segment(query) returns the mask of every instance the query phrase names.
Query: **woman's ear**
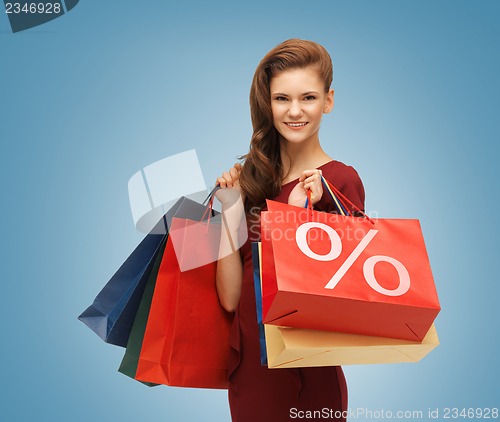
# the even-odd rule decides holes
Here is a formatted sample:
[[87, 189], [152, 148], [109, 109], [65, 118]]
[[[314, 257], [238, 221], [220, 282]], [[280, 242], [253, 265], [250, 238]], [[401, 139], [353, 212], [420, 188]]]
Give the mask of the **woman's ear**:
[[326, 97], [324, 109], [324, 114], [326, 114], [330, 113], [334, 106], [334, 90], [332, 89], [330, 89], [327, 94]]

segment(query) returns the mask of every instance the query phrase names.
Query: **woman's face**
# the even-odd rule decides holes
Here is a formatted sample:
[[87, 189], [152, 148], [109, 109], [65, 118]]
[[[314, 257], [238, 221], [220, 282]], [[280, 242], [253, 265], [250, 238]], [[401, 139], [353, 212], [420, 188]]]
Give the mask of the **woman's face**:
[[273, 117], [274, 126], [283, 138], [291, 143], [300, 143], [318, 140], [318, 132], [323, 114], [330, 112], [333, 107], [333, 89], [326, 93], [324, 89], [324, 83], [315, 67], [302, 68], [287, 70], [279, 73], [271, 79], [270, 86], [271, 106]]

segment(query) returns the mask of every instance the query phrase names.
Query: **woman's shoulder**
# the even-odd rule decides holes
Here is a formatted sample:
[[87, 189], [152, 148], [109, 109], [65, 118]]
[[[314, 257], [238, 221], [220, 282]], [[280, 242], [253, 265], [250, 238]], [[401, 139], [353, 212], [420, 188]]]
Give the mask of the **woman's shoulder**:
[[[344, 195], [360, 209], [364, 210], [365, 195], [364, 186], [358, 173], [353, 166], [347, 165], [341, 161], [333, 160], [319, 167], [322, 171], [324, 178], [339, 190]], [[320, 202], [328, 208], [327, 202], [331, 202], [325, 194]]]
[[340, 161], [336, 160], [332, 160], [319, 167], [322, 171], [323, 176], [331, 183], [340, 189], [347, 184], [356, 184], [361, 183], [361, 179], [358, 173], [353, 166], [348, 165]]

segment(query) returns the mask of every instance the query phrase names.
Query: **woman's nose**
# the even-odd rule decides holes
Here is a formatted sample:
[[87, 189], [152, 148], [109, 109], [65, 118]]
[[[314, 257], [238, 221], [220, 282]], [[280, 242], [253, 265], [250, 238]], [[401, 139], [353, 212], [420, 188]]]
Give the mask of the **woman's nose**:
[[302, 112], [302, 108], [301, 107], [300, 102], [296, 101], [291, 101], [290, 104], [288, 112], [288, 116], [292, 118], [293, 117], [297, 117], [301, 116]]

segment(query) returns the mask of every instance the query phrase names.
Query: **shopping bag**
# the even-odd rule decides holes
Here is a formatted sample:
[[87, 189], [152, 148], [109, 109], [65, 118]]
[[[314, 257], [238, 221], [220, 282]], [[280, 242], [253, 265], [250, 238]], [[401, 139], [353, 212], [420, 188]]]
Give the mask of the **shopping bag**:
[[261, 271], [261, 242], [252, 242], [252, 255], [253, 275], [256, 303], [256, 313], [259, 332], [260, 354], [261, 365], [267, 365], [267, 358], [266, 343], [264, 327], [262, 316], [262, 287], [261, 282], [262, 278]]
[[155, 227], [141, 242], [99, 293], [93, 302], [78, 318], [106, 342], [119, 346], [126, 347], [132, 325], [150, 272], [155, 259], [160, 251], [159, 247], [165, 237], [167, 230], [167, 220], [164, 216]]
[[268, 324], [403, 339], [413, 341], [423, 341], [440, 309], [437, 295], [419, 221], [407, 219], [372, 219], [319, 212], [268, 200], [267, 211], [261, 213], [263, 322]]
[[[120, 365], [118, 371], [134, 379], [136, 376], [138, 362], [143, 341], [144, 334], [148, 318], [159, 269], [163, 256], [166, 240], [165, 238], [162, 246], [161, 251], [157, 256], [152, 270], [148, 278], [134, 322], [131, 329], [124, 356]], [[145, 385], [154, 386], [159, 384], [143, 382]]]
[[421, 342], [389, 338], [343, 333], [277, 326], [265, 324], [265, 334], [268, 363], [268, 368], [285, 368], [366, 364], [379, 364], [417, 362], [439, 345], [439, 341], [434, 323]]
[[185, 218], [200, 219], [207, 211], [207, 207], [188, 198], [182, 196], [158, 222], [156, 225], [131, 254], [97, 296], [91, 306], [86, 309], [78, 318], [101, 337], [105, 342], [120, 346], [126, 347], [131, 328], [147, 281], [156, 257], [160, 252], [160, 246], [167, 236], [169, 226], [173, 217], [178, 216]]
[[[229, 331], [231, 316], [221, 306], [218, 299], [215, 283], [216, 261], [181, 273], [171, 236], [169, 236], [159, 270], [137, 368], [136, 379], [147, 382], [184, 387], [213, 388], [224, 389], [228, 386], [227, 365], [229, 350]], [[182, 230], [183, 225], [191, 230], [199, 229], [200, 237], [196, 250], [186, 250], [182, 253], [203, 254], [206, 250], [206, 242], [210, 243], [210, 236], [205, 235], [212, 230], [221, 232], [213, 223], [209, 223], [193, 225], [185, 219], [173, 218], [171, 231]]]
[[[169, 233], [173, 244], [180, 270], [185, 271], [212, 263], [233, 253], [246, 243], [248, 236], [244, 206], [241, 195], [237, 194], [232, 199], [232, 204], [225, 209], [223, 213], [206, 214], [200, 219], [186, 219], [179, 226], [178, 230], [172, 229]], [[210, 192], [207, 210], [211, 209], [215, 192], [220, 188], [217, 186]], [[203, 249], [199, 251], [200, 240], [202, 241]], [[220, 248], [222, 236], [225, 240]], [[228, 216], [231, 222], [228, 223]]]
[[[157, 277], [164, 253], [166, 242], [166, 237], [160, 246], [161, 251], [156, 258], [153, 268], [150, 274], [131, 330], [126, 349], [125, 354], [119, 367], [118, 371], [132, 378], [136, 378], [137, 367], [146, 327]], [[217, 217], [218, 213], [211, 210], [211, 203], [205, 206], [186, 198], [182, 198], [181, 202], [175, 210], [175, 216], [182, 217], [196, 218], [201, 221], [204, 218], [213, 218]], [[172, 219], [169, 219], [170, 226], [168, 236], [172, 234]], [[159, 385], [154, 383], [142, 382], [149, 386]], [[213, 197], [213, 191], [209, 196]]]
[[260, 261], [261, 253], [261, 244], [255, 241], [252, 245], [252, 256], [254, 268], [254, 278], [261, 356], [261, 363], [269, 368], [287, 368], [357, 364], [398, 363], [419, 361], [440, 344], [434, 324], [421, 342], [379, 337], [298, 328], [282, 327], [261, 323], [262, 309]]

